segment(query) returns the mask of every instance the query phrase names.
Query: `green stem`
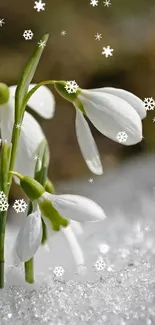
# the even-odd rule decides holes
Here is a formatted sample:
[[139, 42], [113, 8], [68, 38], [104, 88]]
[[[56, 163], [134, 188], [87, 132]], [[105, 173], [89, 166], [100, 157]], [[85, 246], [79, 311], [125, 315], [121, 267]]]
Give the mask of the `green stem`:
[[25, 273], [25, 281], [31, 284], [34, 283], [34, 271], [33, 258], [31, 258], [31, 259], [24, 263]]
[[[19, 130], [16, 126], [16, 121], [14, 124], [12, 136], [11, 143], [12, 141], [12, 151], [10, 160], [9, 171], [12, 171], [14, 168], [16, 156], [17, 151], [18, 147], [18, 142], [20, 134], [20, 128]], [[8, 177], [8, 181], [10, 184], [11, 186], [12, 178], [12, 174], [10, 173]], [[9, 188], [10, 190], [10, 185]]]
[[[3, 233], [1, 232], [0, 235], [0, 289], [4, 288], [4, 262], [5, 264], [4, 257], [4, 244], [5, 234], [5, 228], [4, 230], [0, 230], [1, 231], [4, 231]], [[3, 229], [5, 227], [5, 223], [3, 221], [3, 227], [4, 225]]]
[[[25, 281], [31, 284], [34, 283], [34, 263], [33, 256], [31, 259], [24, 263], [25, 275]], [[32, 203], [30, 200], [28, 208], [27, 217], [32, 211]]]

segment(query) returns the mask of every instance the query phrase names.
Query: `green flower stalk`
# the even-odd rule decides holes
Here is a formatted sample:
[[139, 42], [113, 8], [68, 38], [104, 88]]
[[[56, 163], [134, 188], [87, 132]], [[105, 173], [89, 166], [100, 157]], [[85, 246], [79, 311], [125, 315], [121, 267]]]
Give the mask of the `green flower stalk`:
[[[1, 176], [0, 181], [0, 188], [6, 195], [8, 201], [9, 192], [12, 181], [12, 174], [8, 171], [14, 169], [15, 164], [17, 156], [17, 152], [21, 130], [21, 126], [23, 119], [26, 105], [24, 105], [24, 99], [28, 91], [29, 85], [32, 79], [38, 64], [44, 48], [37, 46], [36, 50], [28, 62], [26, 66], [15, 91], [14, 86], [9, 88], [6, 84], [0, 83], [0, 102], [1, 124], [1, 135], [3, 140], [8, 139], [9, 145], [5, 142], [3, 143], [2, 148], [0, 166], [0, 172]], [[7, 213], [7, 211], [1, 211], [0, 214], [0, 288], [4, 288], [4, 254], [5, 232]], [[48, 39], [48, 35], [45, 35], [42, 39], [45, 43]], [[14, 97], [11, 92], [14, 91], [15, 95], [15, 104], [14, 101]], [[8, 116], [10, 116], [11, 120], [8, 120]], [[10, 115], [8, 113], [11, 108]], [[12, 136], [10, 133], [12, 128]], [[7, 131], [7, 126], [9, 127]]]

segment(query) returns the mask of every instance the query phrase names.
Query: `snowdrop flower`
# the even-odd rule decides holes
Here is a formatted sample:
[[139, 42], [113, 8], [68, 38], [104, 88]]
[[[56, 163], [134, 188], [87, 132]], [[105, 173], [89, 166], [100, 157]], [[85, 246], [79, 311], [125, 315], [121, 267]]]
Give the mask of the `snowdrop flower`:
[[[32, 176], [34, 175], [34, 170], [36, 162], [34, 159], [40, 144], [45, 137], [45, 136], [39, 124], [32, 115], [25, 111], [22, 125], [17, 125], [21, 130], [18, 149], [15, 166], [15, 170], [20, 173]], [[8, 88], [5, 84], [0, 84], [0, 89], [5, 86], [8, 91], [8, 96], [5, 100], [0, 98], [0, 129], [2, 140], [7, 140], [10, 144], [14, 121], [14, 116], [15, 94], [16, 86], [11, 86]], [[55, 109], [55, 102], [54, 97], [50, 90], [45, 86], [41, 86], [31, 97], [28, 102], [28, 106], [35, 112], [45, 119], [49, 119], [53, 117]], [[29, 91], [36, 85], [32, 84], [29, 87]], [[1, 89], [0, 94], [1, 96]]]
[[45, 192], [38, 198], [38, 200], [34, 202], [34, 209], [32, 213], [25, 219], [23, 224], [18, 234], [16, 242], [16, 250], [17, 254], [21, 261], [25, 262], [34, 256], [38, 249], [41, 243], [42, 235], [42, 223], [41, 219], [42, 217], [48, 229], [50, 229], [50, 233], [55, 233], [63, 226], [62, 230], [67, 239], [69, 243], [77, 265], [84, 264], [84, 259], [83, 254], [74, 234], [72, 227], [68, 224], [69, 220], [74, 220], [81, 223], [97, 221], [104, 220], [106, 216], [104, 212], [100, 206], [93, 201], [85, 197], [80, 196], [76, 195], [55, 195]]
[[127, 141], [122, 143], [125, 145], [132, 145], [142, 141], [142, 125], [141, 121], [146, 115], [146, 111], [142, 100], [141, 100], [136, 96], [129, 92], [121, 89], [111, 88], [104, 88], [87, 90], [78, 88], [78, 90], [74, 93], [68, 94], [65, 88], [66, 83], [63, 81], [55, 81], [55, 87], [62, 96], [73, 103], [76, 109], [76, 132], [79, 145], [84, 158], [90, 170], [97, 175], [101, 175], [103, 172], [99, 154], [88, 124], [84, 116], [85, 115], [99, 131], [107, 137], [117, 142], [117, 133], [124, 131], [127, 135]]

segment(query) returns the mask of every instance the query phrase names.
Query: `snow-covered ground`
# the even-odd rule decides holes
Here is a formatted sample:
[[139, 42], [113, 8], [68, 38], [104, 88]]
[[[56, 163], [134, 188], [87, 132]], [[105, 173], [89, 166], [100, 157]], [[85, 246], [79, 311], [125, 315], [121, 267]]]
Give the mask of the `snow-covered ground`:
[[[37, 274], [37, 280], [44, 277], [46, 283], [39, 289], [39, 293], [34, 291], [15, 287], [4, 293], [5, 300], [11, 299], [5, 309], [6, 302], [0, 303], [1, 314], [4, 316], [0, 324], [41, 324], [63, 325], [67, 324], [92, 325], [102, 324], [111, 325], [142, 324], [150, 325], [155, 324], [155, 188], [155, 156], [144, 157], [142, 156], [121, 166], [117, 169], [99, 178], [93, 177], [93, 183], [89, 183], [88, 179], [79, 181], [57, 184], [57, 192], [62, 193], [74, 193], [90, 197], [102, 206], [108, 216], [103, 222], [84, 225], [82, 229], [78, 228], [77, 235], [80, 244], [84, 252], [88, 272], [80, 278], [77, 272], [71, 251], [66, 240], [61, 233], [51, 238], [46, 249], [42, 248], [37, 252], [35, 259], [35, 269]], [[18, 215], [11, 211], [11, 217], [8, 226], [6, 244], [6, 257], [8, 265], [12, 265], [13, 257], [12, 251], [17, 231], [23, 219], [23, 214]], [[8, 269], [7, 284], [22, 284], [23, 279], [18, 267]], [[55, 266], [62, 266], [65, 271], [63, 279], [59, 282], [53, 279], [52, 272]], [[21, 305], [17, 303], [19, 299], [24, 299], [26, 294], [26, 303]]]

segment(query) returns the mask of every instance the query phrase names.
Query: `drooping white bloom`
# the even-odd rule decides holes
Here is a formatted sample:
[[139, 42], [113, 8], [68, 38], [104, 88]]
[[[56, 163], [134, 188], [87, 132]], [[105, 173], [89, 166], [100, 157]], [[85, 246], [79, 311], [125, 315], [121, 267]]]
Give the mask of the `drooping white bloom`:
[[[25, 111], [23, 121], [21, 126], [21, 130], [18, 149], [15, 166], [14, 170], [22, 174], [32, 176], [34, 175], [35, 162], [34, 157], [36, 154], [39, 146], [41, 142], [45, 137], [45, 136], [39, 124], [31, 114]], [[55, 108], [55, 102], [54, 97], [50, 90], [45, 86], [41, 86], [31, 97], [28, 102], [28, 106], [34, 111], [42, 117], [46, 119], [52, 118], [54, 114]], [[10, 86], [9, 91], [10, 95], [9, 100], [6, 104], [0, 105], [0, 127], [2, 140], [7, 140], [10, 144], [14, 121], [14, 116], [15, 94], [16, 86]], [[29, 91], [36, 85], [32, 83], [29, 87]]]
[[[25, 262], [34, 256], [39, 247], [41, 243], [42, 233], [42, 228], [41, 217], [42, 217], [48, 229], [50, 229], [50, 232], [55, 233], [52, 229], [52, 222], [55, 223], [57, 222], [55, 214], [52, 221], [52, 212], [50, 215], [50, 219], [46, 212], [49, 208], [49, 202], [63, 218], [74, 220], [81, 223], [104, 220], [106, 216], [102, 208], [98, 204], [87, 198], [81, 196], [75, 195], [53, 195], [46, 192], [38, 199], [39, 209], [38, 207], [25, 219], [25, 223], [21, 228], [17, 237], [16, 244], [16, 251], [21, 261]], [[83, 254], [75, 236], [71, 226], [69, 225], [65, 228], [61, 228], [68, 241], [71, 247], [72, 252], [74, 255], [75, 260], [77, 264], [84, 264], [84, 259]], [[47, 210], [46, 209], [46, 202], [48, 203]]]
[[142, 100], [130, 92], [121, 89], [111, 88], [102, 88], [87, 90], [80, 89], [76, 99], [72, 102], [76, 108], [76, 132], [79, 145], [84, 158], [90, 170], [99, 176], [103, 172], [98, 151], [94, 140], [87, 122], [81, 110], [79, 110], [79, 103], [82, 105], [86, 115], [95, 127], [103, 134], [114, 141], [118, 142], [117, 137], [118, 132], [124, 132], [128, 135], [127, 141], [122, 144], [127, 145], [134, 145], [142, 140], [142, 125], [141, 121], [146, 115], [146, 111]]

